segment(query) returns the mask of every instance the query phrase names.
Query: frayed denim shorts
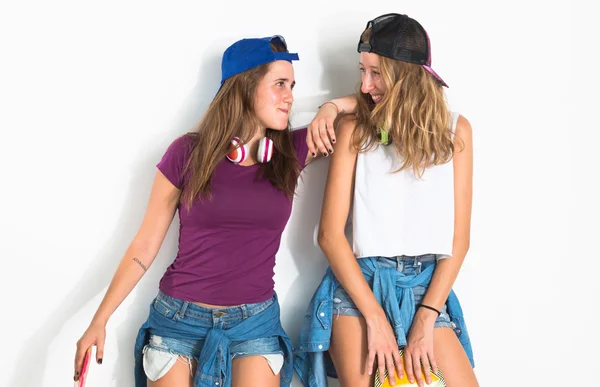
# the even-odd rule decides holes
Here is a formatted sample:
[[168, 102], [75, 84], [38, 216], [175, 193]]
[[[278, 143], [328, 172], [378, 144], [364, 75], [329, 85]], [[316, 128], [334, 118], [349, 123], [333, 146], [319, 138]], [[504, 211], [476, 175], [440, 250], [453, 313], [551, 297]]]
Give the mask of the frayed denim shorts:
[[[395, 268], [399, 275], [405, 276], [418, 275], [426, 268], [437, 263], [437, 256], [434, 254], [424, 254], [426, 255], [412, 256], [382, 257], [377, 257], [377, 264], [379, 268]], [[334, 293], [333, 304], [334, 312], [335, 316], [344, 315], [358, 317], [364, 317], [343, 287], [339, 286]], [[437, 317], [434, 327], [443, 327], [454, 328], [455, 326], [452, 322], [448, 314], [446, 305], [440, 310], [441, 314]], [[427, 288], [423, 286], [417, 286], [412, 288], [415, 300], [415, 307], [422, 302]]]
[[[179, 313], [185, 317], [179, 320], [183, 324], [207, 328], [230, 329], [249, 317], [259, 313], [273, 304], [274, 298], [264, 302], [225, 308], [208, 308], [193, 303], [180, 300], [159, 292], [152, 305], [156, 311], [166, 317]], [[174, 365], [178, 361], [188, 364], [192, 373], [192, 360], [198, 361], [205, 340], [191, 340], [169, 337], [153, 329], [150, 336], [149, 343], [143, 348], [143, 368], [149, 380], [156, 381], [165, 375]], [[274, 374], [279, 374], [284, 362], [283, 351], [278, 337], [266, 337], [247, 341], [233, 341], [230, 347], [230, 351], [232, 359], [250, 356], [261, 356], [266, 359]]]

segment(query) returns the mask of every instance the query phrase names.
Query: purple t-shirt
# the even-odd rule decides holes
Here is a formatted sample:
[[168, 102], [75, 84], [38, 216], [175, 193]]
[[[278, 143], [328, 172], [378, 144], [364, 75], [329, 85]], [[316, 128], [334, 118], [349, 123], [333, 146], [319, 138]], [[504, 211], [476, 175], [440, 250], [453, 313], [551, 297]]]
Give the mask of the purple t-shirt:
[[[256, 180], [256, 174], [260, 164], [241, 166], [224, 159], [217, 167], [213, 176], [211, 187], [212, 199], [196, 200], [188, 211], [183, 203], [179, 204], [180, 227], [179, 248], [175, 260], [167, 269], [160, 283], [160, 290], [168, 295], [179, 299], [216, 305], [233, 305], [262, 302], [271, 298], [274, 292], [274, 277], [275, 255], [279, 248], [281, 236], [291, 213], [292, 201], [282, 192], [274, 187], [269, 180], [262, 179]], [[172, 184], [181, 190], [186, 186], [186, 179], [182, 173], [191, 150], [193, 138], [184, 136], [174, 141], [156, 166]], [[292, 131], [293, 143], [300, 166], [304, 168], [308, 150], [305, 140], [306, 128]]]

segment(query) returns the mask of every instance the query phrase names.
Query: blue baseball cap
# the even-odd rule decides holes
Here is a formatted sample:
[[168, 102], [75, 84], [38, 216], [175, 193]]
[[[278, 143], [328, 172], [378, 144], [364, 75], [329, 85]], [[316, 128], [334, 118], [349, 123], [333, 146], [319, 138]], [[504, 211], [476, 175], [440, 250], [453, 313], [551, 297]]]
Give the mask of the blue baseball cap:
[[287, 49], [287, 45], [283, 37], [279, 35], [262, 38], [252, 38], [239, 40], [227, 48], [223, 55], [222, 62], [222, 75], [221, 86], [226, 79], [260, 65], [279, 60], [285, 60], [290, 62], [293, 60], [299, 60], [298, 53], [278, 52], [274, 52], [269, 44], [273, 41], [277, 41]]

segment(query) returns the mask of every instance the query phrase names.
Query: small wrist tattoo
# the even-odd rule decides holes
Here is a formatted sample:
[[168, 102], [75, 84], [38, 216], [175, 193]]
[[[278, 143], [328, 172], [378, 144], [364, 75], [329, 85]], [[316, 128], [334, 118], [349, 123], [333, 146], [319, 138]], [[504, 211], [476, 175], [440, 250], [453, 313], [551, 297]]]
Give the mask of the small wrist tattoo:
[[135, 262], [139, 264], [142, 269], [146, 272], [147, 271], [147, 267], [138, 259], [134, 257], [133, 260]]

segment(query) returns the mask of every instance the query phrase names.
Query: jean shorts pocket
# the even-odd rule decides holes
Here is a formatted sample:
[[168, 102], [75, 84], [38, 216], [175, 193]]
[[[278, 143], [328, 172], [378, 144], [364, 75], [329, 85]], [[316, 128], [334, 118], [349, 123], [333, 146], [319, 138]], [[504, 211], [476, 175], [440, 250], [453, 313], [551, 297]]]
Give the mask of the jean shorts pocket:
[[153, 309], [158, 313], [164, 317], [171, 319], [174, 317], [177, 312], [177, 308], [169, 304], [157, 297], [153, 302]]
[[164, 376], [173, 366], [176, 362], [179, 355], [169, 352], [160, 350], [147, 346], [143, 349], [143, 368], [148, 379], [154, 382]]

